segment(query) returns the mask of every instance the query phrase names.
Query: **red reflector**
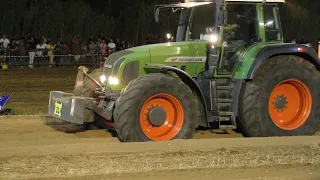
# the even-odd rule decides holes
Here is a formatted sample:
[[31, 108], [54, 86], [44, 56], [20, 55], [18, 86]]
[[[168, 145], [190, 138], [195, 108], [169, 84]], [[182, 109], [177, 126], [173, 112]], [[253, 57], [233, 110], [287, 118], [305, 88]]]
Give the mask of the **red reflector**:
[[107, 126], [114, 127], [114, 122], [112, 121], [104, 120], [104, 122]]

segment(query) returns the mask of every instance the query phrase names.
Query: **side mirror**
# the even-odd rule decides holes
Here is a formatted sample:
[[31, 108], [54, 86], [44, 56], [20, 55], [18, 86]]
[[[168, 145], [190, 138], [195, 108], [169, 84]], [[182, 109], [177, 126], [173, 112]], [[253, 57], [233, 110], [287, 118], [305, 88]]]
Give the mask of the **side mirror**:
[[159, 22], [160, 8], [157, 8], [154, 13], [154, 17], [156, 22], [159, 23]]

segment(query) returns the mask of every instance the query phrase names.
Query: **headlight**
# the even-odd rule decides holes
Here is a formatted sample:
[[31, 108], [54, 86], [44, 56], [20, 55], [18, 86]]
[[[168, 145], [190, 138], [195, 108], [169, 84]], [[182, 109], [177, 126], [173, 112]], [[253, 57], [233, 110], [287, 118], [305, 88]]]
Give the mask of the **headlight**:
[[105, 83], [106, 79], [106, 76], [105, 75], [101, 75], [100, 78], [101, 83]]
[[111, 77], [110, 76], [108, 80], [110, 85], [115, 85], [119, 84], [119, 82], [118, 78]]
[[213, 42], [217, 42], [218, 38], [217, 35], [213, 34], [214, 35], [210, 35], [210, 42], [215, 43]]
[[167, 33], [166, 35], [167, 39], [171, 39], [172, 37], [171, 33]]

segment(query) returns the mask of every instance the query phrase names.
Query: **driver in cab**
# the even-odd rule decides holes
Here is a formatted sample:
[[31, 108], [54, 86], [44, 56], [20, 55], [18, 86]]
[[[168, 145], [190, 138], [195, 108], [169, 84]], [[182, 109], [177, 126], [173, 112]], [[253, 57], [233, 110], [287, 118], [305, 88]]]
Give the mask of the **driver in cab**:
[[234, 15], [232, 19], [232, 20], [229, 21], [231, 25], [229, 26], [224, 27], [224, 30], [234, 32], [234, 38], [232, 41], [234, 42], [231, 44], [235, 44], [237, 46], [243, 45], [248, 43], [250, 38], [249, 33], [249, 26], [248, 19], [244, 16], [245, 12], [244, 8], [242, 7], [237, 7], [234, 13], [232, 14]]

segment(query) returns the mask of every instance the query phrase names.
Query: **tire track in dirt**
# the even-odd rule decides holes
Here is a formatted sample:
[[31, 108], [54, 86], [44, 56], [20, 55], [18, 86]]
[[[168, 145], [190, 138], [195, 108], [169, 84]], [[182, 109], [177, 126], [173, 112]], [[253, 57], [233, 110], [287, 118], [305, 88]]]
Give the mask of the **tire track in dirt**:
[[[189, 173], [201, 176], [206, 171], [219, 168], [239, 168], [261, 166], [260, 171], [266, 166], [285, 165], [291, 165], [286, 169], [302, 165], [310, 165], [309, 171], [313, 172], [320, 162], [320, 136], [308, 137], [257, 138], [242, 138], [240, 134], [230, 131], [226, 134], [221, 131], [209, 132], [211, 131], [197, 131], [194, 140], [178, 140], [167, 142], [129, 143], [121, 143], [109, 133], [102, 130], [97, 130], [74, 133], [58, 132], [65, 129], [54, 126], [46, 126], [47, 122], [39, 116], [19, 116], [15, 117], [0, 117], [0, 178], [9, 179], [21, 178], [30, 179], [62, 178], [75, 179], [89, 179], [108, 176], [117, 177], [130, 178], [129, 174], [134, 173], [132, 179], [141, 179], [139, 175], [152, 176], [156, 179], [163, 176], [163, 172], [173, 173], [172, 177], [183, 177], [193, 180], [179, 171], [187, 169]], [[249, 175], [242, 178], [248, 179]], [[207, 174], [202, 177], [210, 176]]]
[[[104, 130], [92, 130], [84, 132], [70, 133], [63, 133], [67, 130], [74, 129], [76, 132], [80, 128], [70, 125], [54, 125], [57, 123], [64, 123], [51, 118], [36, 116], [12, 116], [10, 117], [0, 117], [0, 141], [11, 140], [23, 140], [56, 139], [60, 139], [67, 138], [65, 139], [88, 138], [100, 138], [117, 139], [109, 133]], [[194, 138], [197, 139], [223, 138], [229, 138], [242, 137], [242, 135], [231, 130], [226, 133], [220, 130], [215, 130], [213, 133], [209, 131], [201, 131], [201, 130], [196, 133]], [[48, 123], [51, 126], [47, 126]]]
[[[320, 179], [320, 165], [280, 165], [278, 166], [249, 167], [237, 168], [228, 168], [222, 169], [218, 168], [204, 169], [197, 169], [162, 171], [156, 171], [140, 173], [109, 174], [103, 175], [83, 176], [65, 177], [67, 178], [60, 177], [54, 178], [50, 178], [50, 180], [62, 180], [66, 179], [71, 180], [85, 180], [89, 179], [102, 180], [108, 179], [109, 180], [171, 180], [206, 180], [210, 179], [219, 180], [316, 180]], [[42, 177], [41, 180], [48, 179]]]
[[[185, 170], [196, 173], [197, 169], [203, 170], [227, 168], [244, 168], [261, 167], [260, 171], [266, 166], [277, 166], [281, 165], [300, 166], [310, 166], [309, 170], [314, 167], [319, 167], [320, 161], [320, 137], [290, 137], [288, 138], [241, 138], [186, 140], [180, 140], [168, 142], [130, 143], [103, 143], [103, 139], [89, 139], [95, 142], [87, 142], [73, 141], [73, 143], [61, 144], [42, 145], [13, 147], [0, 147], [0, 176], [6, 179], [17, 178], [24, 178], [28, 179], [37, 178], [44, 178], [63, 177], [76, 179], [80, 177], [101, 176], [109, 175], [116, 176], [132, 173], [145, 173], [150, 176], [152, 172], [163, 171], [170, 173], [179, 170]], [[134, 175], [135, 179], [140, 179]]]

